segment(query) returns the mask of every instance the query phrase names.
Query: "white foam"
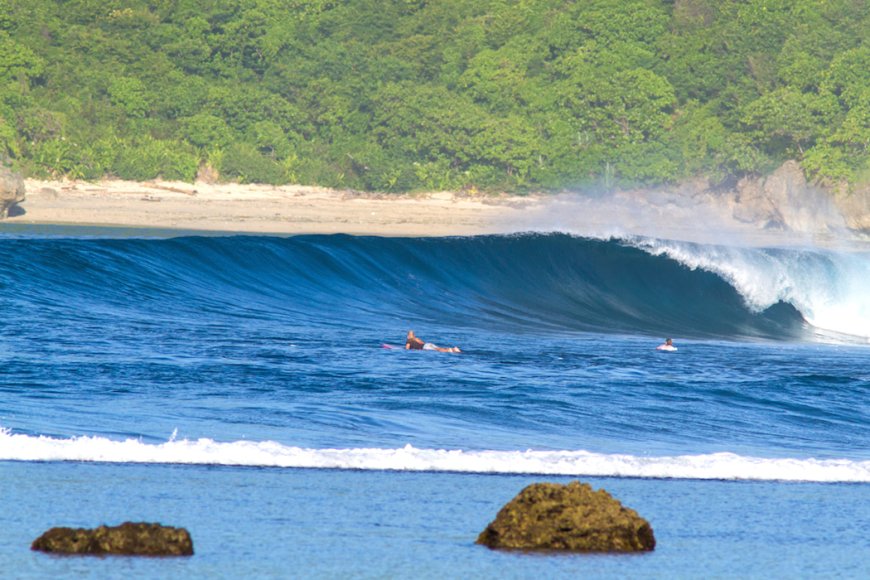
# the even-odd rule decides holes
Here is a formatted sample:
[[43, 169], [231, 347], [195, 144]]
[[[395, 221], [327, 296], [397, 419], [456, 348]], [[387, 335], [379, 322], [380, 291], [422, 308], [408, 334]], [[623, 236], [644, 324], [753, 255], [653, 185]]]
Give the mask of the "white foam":
[[816, 248], [781, 248], [777, 249], [742, 247], [728, 247], [649, 239], [631, 239], [632, 244], [654, 255], [664, 255], [693, 269], [702, 269], [719, 275], [731, 284], [743, 297], [748, 307], [756, 311], [761, 311], [780, 301], [791, 304], [801, 313], [807, 322], [816, 328], [854, 337], [870, 338], [870, 254], [863, 252], [838, 251]]
[[870, 482], [870, 461], [856, 461], [845, 459], [771, 459], [741, 456], [730, 453], [652, 457], [617, 454], [600, 454], [581, 450], [571, 451], [482, 451], [419, 449], [409, 445], [395, 449], [372, 448], [314, 449], [289, 446], [270, 441], [256, 442], [251, 441], [217, 442], [211, 439], [179, 440], [173, 438], [162, 444], [151, 444], [133, 439], [121, 441], [86, 436], [64, 439], [16, 434], [0, 427], [0, 460], [27, 461], [75, 461], [121, 463], [186, 464], [304, 468], [484, 473], [691, 479], [753, 480], [830, 482]]

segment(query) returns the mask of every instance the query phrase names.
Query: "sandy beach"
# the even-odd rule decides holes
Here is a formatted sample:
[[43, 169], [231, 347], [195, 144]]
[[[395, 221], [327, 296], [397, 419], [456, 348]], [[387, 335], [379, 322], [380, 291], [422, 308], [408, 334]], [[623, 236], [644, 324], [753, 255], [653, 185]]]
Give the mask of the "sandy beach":
[[295, 185], [284, 186], [193, 183], [160, 181], [138, 182], [107, 180], [95, 182], [73, 181], [43, 181], [25, 179], [26, 197], [0, 224], [18, 228], [33, 226], [95, 226], [138, 230], [289, 235], [314, 234], [341, 234], [395, 237], [434, 237], [557, 231], [598, 238], [619, 237], [630, 235], [708, 243], [727, 242], [760, 246], [805, 244], [824, 245], [843, 240], [867, 242], [866, 230], [861, 229], [870, 214], [862, 207], [856, 207], [846, 220], [830, 199], [808, 189], [793, 188], [799, 194], [748, 197], [739, 193], [713, 195], [702, 191], [639, 190], [600, 195], [579, 192], [544, 195], [503, 195], [442, 192], [414, 194], [371, 193]]
[[532, 197], [467, 195], [445, 192], [413, 195], [371, 194], [312, 187], [164, 182], [158, 181], [141, 183], [112, 180], [93, 182], [26, 180], [26, 198], [4, 223], [42, 225], [82, 225], [276, 234], [326, 234], [341, 233], [357, 235], [402, 236], [435, 236], [468, 235], [504, 232], [513, 215], [537, 202]]

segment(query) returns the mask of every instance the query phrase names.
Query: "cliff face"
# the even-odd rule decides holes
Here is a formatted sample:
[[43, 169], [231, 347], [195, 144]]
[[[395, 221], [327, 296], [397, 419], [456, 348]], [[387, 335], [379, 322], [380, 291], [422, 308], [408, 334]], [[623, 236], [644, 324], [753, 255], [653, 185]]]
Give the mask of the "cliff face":
[[866, 185], [852, 192], [848, 193], [835, 194], [834, 203], [843, 215], [847, 225], [852, 229], [870, 233], [870, 185]]
[[870, 188], [866, 187], [850, 192], [830, 192], [807, 182], [801, 167], [796, 161], [788, 161], [770, 176], [754, 179], [744, 179], [737, 186], [734, 218], [763, 219], [783, 228], [798, 231], [816, 231], [826, 228], [845, 227], [854, 230], [870, 230]]
[[794, 161], [788, 161], [772, 174], [762, 178], [744, 179], [739, 182], [736, 189], [733, 216], [738, 221], [760, 225], [765, 228], [771, 228], [804, 232], [814, 232], [832, 228], [851, 227], [836, 204], [835, 197], [807, 183], [800, 165]]
[[795, 161], [788, 161], [768, 176], [741, 179], [733, 186], [725, 189], [712, 187], [709, 183], [702, 179], [680, 185], [676, 193], [700, 205], [719, 208], [722, 215], [736, 222], [761, 229], [809, 233], [818, 233], [847, 229], [863, 231], [870, 230], [870, 188], [846, 193], [829, 191], [807, 182], [800, 164]]

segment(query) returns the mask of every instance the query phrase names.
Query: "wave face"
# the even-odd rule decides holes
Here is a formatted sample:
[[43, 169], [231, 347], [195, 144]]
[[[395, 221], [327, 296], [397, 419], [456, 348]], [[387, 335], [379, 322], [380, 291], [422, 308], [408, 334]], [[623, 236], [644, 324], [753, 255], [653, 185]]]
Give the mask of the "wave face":
[[472, 237], [468, 238], [400, 239], [321, 236], [286, 238], [255, 237], [151, 239], [5, 239], [0, 244], [0, 259], [5, 265], [0, 280], [6, 311], [29, 313], [51, 311], [64, 318], [72, 306], [82, 315], [111, 316], [114, 310], [159, 317], [186, 313], [232, 309], [247, 316], [282, 317], [316, 322], [324, 318], [353, 320], [358, 326], [389, 319], [432, 319], [451, 325], [508, 330], [555, 330], [728, 339], [753, 337], [777, 340], [813, 338], [805, 322], [830, 332], [866, 338], [870, 332], [870, 305], [865, 281], [870, 279], [870, 260], [866, 254], [840, 254], [819, 250], [781, 249], [737, 249], [644, 239], [594, 240], [558, 234]]

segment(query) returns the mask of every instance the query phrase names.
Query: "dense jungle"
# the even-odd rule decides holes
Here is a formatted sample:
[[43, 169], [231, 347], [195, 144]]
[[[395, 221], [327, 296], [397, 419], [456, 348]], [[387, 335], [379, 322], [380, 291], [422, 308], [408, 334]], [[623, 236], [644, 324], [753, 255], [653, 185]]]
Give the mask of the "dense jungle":
[[870, 2], [855, 0], [0, 0], [0, 156], [28, 176], [43, 177], [195, 180], [197, 175], [246, 183], [294, 183], [385, 192], [434, 190], [547, 191], [576, 187], [654, 186], [702, 176], [715, 183], [746, 175], [763, 175], [790, 158], [799, 161], [808, 178], [822, 185], [853, 187], [870, 181]]

